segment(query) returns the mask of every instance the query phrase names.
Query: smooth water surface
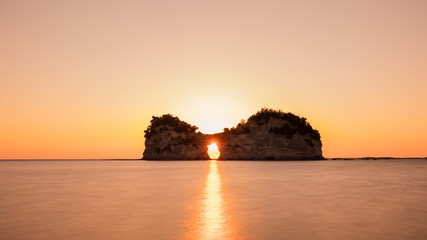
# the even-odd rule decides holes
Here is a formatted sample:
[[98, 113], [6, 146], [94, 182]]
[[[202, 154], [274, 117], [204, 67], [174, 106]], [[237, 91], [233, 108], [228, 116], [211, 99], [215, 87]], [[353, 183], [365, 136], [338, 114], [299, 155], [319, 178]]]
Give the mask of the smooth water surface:
[[427, 239], [427, 160], [377, 160], [370, 161], [157, 161], [0, 161], [0, 239], [246, 239]]

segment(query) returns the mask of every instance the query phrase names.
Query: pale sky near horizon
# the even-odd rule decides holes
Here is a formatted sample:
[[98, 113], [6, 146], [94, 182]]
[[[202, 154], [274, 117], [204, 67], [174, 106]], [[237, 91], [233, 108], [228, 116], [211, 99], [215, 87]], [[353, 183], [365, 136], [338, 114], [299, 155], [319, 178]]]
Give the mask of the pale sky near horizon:
[[305, 117], [322, 135], [324, 157], [359, 157], [370, 156], [427, 157], [427, 1], [224, 1], [26, 1], [13, 1], [1, 0], [0, 8], [0, 159], [19, 158], [140, 158], [144, 149], [143, 131], [148, 125], [152, 115], [171, 113], [196, 126], [206, 133], [221, 131], [225, 127], [230, 127], [264, 107], [279, 109]]

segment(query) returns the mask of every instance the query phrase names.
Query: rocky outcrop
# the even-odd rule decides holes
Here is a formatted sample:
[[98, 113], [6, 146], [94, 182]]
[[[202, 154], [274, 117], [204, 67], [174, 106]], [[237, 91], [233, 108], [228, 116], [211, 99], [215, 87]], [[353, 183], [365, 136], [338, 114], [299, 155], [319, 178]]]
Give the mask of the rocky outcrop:
[[308, 160], [323, 159], [322, 152], [322, 144], [320, 140], [320, 134], [312, 128], [305, 118], [301, 118], [290, 113], [285, 113], [268, 109], [264, 109], [249, 118], [247, 122], [243, 122], [230, 130], [225, 128], [225, 132], [217, 135], [219, 142], [218, 147], [221, 153], [220, 159], [233, 160], [300, 160], [304, 159]]
[[225, 128], [224, 132], [215, 134], [207, 135], [197, 132], [197, 127], [188, 124], [171, 115], [164, 115], [160, 117], [153, 117], [151, 124], [145, 132], [146, 141], [145, 143], [146, 147], [143, 155], [143, 159], [157, 160], [184, 160], [209, 159], [207, 152], [207, 145], [214, 141], [218, 146], [221, 160], [309, 160], [324, 159], [322, 155], [322, 145], [318, 131], [313, 129], [306, 119], [302, 118], [290, 113], [263, 108], [258, 112], [250, 117], [247, 121], [243, 121], [231, 129]]
[[196, 131], [198, 128], [187, 123], [169, 114], [167, 114], [160, 117], [153, 117], [150, 125], [145, 132], [145, 150], [143, 154], [143, 159], [154, 160], [201, 160], [210, 159], [207, 153], [207, 137], [203, 134]]

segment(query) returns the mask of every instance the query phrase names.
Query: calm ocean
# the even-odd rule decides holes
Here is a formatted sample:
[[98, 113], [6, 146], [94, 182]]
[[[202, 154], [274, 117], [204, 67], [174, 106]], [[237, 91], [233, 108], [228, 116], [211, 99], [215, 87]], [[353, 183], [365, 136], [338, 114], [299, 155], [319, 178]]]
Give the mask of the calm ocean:
[[264, 239], [268, 240], [297, 239], [427, 239], [427, 160], [404, 160], [326, 161], [123, 161], [0, 161], [0, 239], [145, 239], [150, 240], [165, 239]]

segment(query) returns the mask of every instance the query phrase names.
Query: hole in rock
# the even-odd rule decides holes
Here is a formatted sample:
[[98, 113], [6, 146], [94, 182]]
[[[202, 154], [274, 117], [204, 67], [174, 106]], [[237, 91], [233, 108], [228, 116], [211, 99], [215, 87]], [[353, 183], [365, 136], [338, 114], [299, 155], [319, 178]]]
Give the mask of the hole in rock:
[[220, 150], [219, 152], [218, 147], [216, 144], [217, 143], [211, 143], [211, 144], [206, 147], [208, 147], [208, 151], [207, 152], [210, 158], [211, 159], [215, 159], [215, 160], [219, 158], [220, 154]]

